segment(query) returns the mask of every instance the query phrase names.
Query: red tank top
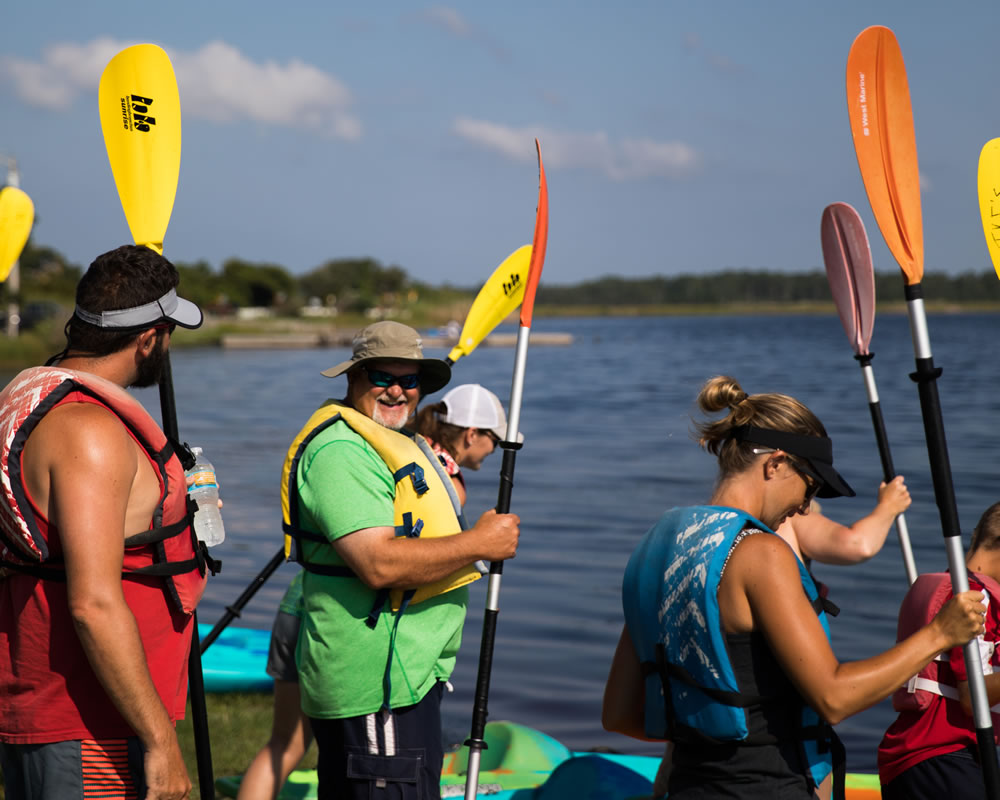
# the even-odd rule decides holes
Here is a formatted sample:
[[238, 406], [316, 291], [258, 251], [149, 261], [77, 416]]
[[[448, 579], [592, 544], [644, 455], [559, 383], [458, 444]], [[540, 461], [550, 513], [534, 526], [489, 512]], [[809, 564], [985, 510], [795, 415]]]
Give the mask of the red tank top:
[[[136, 735], [117, 711], [93, 671], [70, 618], [65, 582], [13, 573], [0, 580], [0, 686], [0, 741], [15, 744], [42, 743], [77, 739], [126, 737]], [[192, 616], [183, 613], [167, 596], [162, 577], [135, 577], [121, 581], [125, 599], [136, 620], [154, 686], [172, 721], [183, 719], [187, 692], [187, 661], [190, 647]], [[61, 557], [62, 549], [58, 534], [31, 499], [32, 508], [52, 559]], [[61, 402], [99, 402], [84, 393], [72, 393]]]

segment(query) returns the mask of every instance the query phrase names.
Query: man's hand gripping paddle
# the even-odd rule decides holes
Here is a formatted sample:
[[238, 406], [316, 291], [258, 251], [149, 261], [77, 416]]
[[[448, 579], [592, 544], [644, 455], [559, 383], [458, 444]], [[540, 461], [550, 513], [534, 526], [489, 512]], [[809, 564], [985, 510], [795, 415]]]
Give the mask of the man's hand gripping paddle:
[[[896, 476], [871, 362], [874, 355], [869, 348], [875, 316], [875, 288], [872, 259], [868, 238], [862, 221], [854, 208], [846, 203], [835, 203], [826, 207], [822, 215], [821, 230], [822, 249], [829, 284], [842, 324], [861, 367], [874, 429], [883, 469], [884, 481], [889, 482]], [[912, 584], [918, 576], [904, 515], [899, 514], [896, 519], [897, 532], [908, 582]]]
[[[539, 143], [535, 140], [539, 169], [539, 191], [534, 234], [529, 268], [522, 301], [510, 400], [506, 440], [500, 444], [504, 451], [501, 469], [499, 494], [496, 509], [497, 513], [509, 513], [516, 454], [520, 446], [517, 442], [526, 361], [535, 296], [545, 257], [548, 227], [548, 199], [547, 186]], [[491, 562], [490, 569], [470, 737], [465, 743], [469, 748], [469, 752], [465, 800], [476, 800], [482, 751], [486, 745], [484, 738], [496, 627], [499, 610], [499, 596], [503, 562]]]
[[34, 219], [34, 206], [29, 196], [17, 187], [8, 186], [0, 190], [0, 282], [5, 281], [22, 252], [31, 232]]
[[[470, 354], [497, 325], [518, 307], [524, 295], [526, 274], [529, 266], [532, 249], [529, 244], [517, 249], [501, 263], [487, 280], [477, 295], [468, 313], [457, 344], [451, 351], [446, 360], [453, 365], [460, 358]], [[250, 583], [233, 604], [226, 607], [226, 611], [201, 642], [201, 653], [205, 652], [232, 620], [240, 616], [242, 610], [262, 586], [286, 559], [285, 547], [281, 547], [278, 551]]]
[[[908, 84], [900, 48], [891, 29], [875, 25], [864, 30], [853, 43], [848, 57], [846, 73], [847, 102], [853, 140], [863, 181], [878, 225], [905, 278], [905, 293], [917, 368], [911, 375], [918, 387], [936, 500], [942, 525], [953, 589], [956, 594], [969, 588], [954, 490], [936, 381], [941, 372], [933, 363], [921, 285], [923, 273], [923, 242], [918, 161]], [[994, 744], [992, 723], [976, 640], [964, 647], [980, 761], [988, 797], [1000, 797], [1000, 769]]]
[[[179, 175], [181, 144], [181, 120], [179, 95], [173, 69], [167, 54], [153, 44], [139, 44], [121, 51], [106, 66], [99, 83], [99, 108], [101, 124], [110, 164], [124, 212], [135, 243], [163, 253], [163, 241], [172, 211]], [[214, 797], [214, 786], [196, 613], [192, 622], [192, 642], [188, 673], [200, 790], [202, 798]], [[161, 416], [164, 432], [173, 441], [179, 441], [176, 410], [168, 355], [160, 383]]]

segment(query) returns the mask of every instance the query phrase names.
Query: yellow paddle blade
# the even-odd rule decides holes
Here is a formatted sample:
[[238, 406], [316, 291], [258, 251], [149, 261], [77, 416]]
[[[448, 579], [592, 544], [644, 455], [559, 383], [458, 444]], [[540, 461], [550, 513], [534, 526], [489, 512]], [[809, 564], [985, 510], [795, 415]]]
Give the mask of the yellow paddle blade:
[[995, 138], [985, 144], [980, 155], [978, 171], [978, 194], [982, 219], [988, 250], [998, 277], [1000, 277], [1000, 138]]
[[10, 186], [0, 189], [0, 282], [6, 280], [14, 264], [19, 257], [28, 239], [34, 220], [34, 206], [29, 196], [18, 188]]
[[871, 26], [858, 35], [849, 52], [846, 74], [847, 97], [852, 136], [862, 177], [874, 215], [885, 240], [910, 285], [919, 283], [923, 274], [923, 242], [919, 171], [911, 106], [905, 67], [897, 41], [891, 29], [881, 26]]
[[448, 360], [453, 363], [463, 356], [470, 354], [497, 325], [520, 305], [524, 296], [527, 275], [532, 253], [532, 245], [524, 245], [515, 251], [502, 262], [488, 279], [476, 297], [468, 313], [457, 344], [448, 355]]
[[99, 86], [99, 110], [102, 129], [112, 171], [126, 218], [135, 243], [147, 246], [162, 254], [163, 240], [173, 207], [179, 174], [181, 147], [181, 120], [179, 95], [173, 68], [167, 55], [160, 47], [150, 44], [131, 46], [117, 54], [103, 71]]

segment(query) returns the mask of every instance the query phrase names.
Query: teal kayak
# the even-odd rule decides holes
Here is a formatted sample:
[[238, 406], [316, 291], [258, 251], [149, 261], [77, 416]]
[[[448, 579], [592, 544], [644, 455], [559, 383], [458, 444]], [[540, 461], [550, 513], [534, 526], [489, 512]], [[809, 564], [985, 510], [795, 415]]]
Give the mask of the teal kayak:
[[[273, 679], [265, 672], [271, 631], [229, 626], [225, 628], [202, 656], [202, 668], [204, 677], [205, 691], [214, 693], [242, 691], [246, 692], [261, 691], [270, 692], [273, 688]], [[199, 623], [199, 637], [205, 637], [213, 626]]]
[[[487, 749], [483, 751], [477, 796], [505, 800], [625, 800], [629, 798], [649, 798], [660, 761], [659, 757], [605, 753], [573, 752], [553, 738], [537, 730], [512, 722], [499, 721], [487, 723], [485, 731]], [[441, 781], [441, 797], [463, 797], [469, 749], [461, 747], [445, 755]], [[314, 800], [316, 796], [316, 770], [298, 770], [292, 773], [279, 795], [279, 800]], [[848, 774], [846, 800], [875, 800], [880, 797], [878, 775]], [[217, 792], [223, 797], [236, 797], [241, 776], [229, 776], [216, 779]]]

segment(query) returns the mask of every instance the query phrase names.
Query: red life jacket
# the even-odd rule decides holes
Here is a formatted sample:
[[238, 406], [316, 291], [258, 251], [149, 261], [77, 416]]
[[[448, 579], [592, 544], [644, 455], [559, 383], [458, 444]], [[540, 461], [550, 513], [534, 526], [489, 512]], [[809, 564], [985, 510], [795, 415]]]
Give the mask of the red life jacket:
[[183, 468], [169, 440], [137, 400], [118, 385], [91, 374], [57, 367], [35, 367], [19, 373], [0, 394], [0, 575], [5, 569], [63, 581], [66, 573], [49, 559], [49, 546], [41, 532], [24, 485], [21, 464], [24, 443], [44, 415], [75, 393], [93, 399], [115, 413], [148, 454], [157, 470], [161, 493], [148, 530], [126, 537], [122, 576], [159, 576], [164, 578], [168, 595], [179, 609], [190, 615], [202, 596], [206, 580], [205, 554], [196, 539], [191, 525], [194, 503], [189, 504]]
[[[933, 660], [892, 695], [892, 703], [896, 711], [922, 711], [927, 709], [937, 696], [958, 702], [958, 681], [949, 663], [949, 655], [946, 651]], [[951, 576], [947, 573], [921, 574], [910, 588], [901, 606], [897, 630], [897, 641], [901, 641], [929, 623], [952, 595]], [[977, 639], [984, 675], [992, 673], [999, 662], [995, 641], [981, 637]], [[1000, 583], [987, 576], [970, 571], [968, 575], [986, 589], [986, 604], [1000, 602]], [[994, 727], [1000, 726], [1000, 705], [992, 707]], [[988, 633], [995, 637], [997, 633]]]

